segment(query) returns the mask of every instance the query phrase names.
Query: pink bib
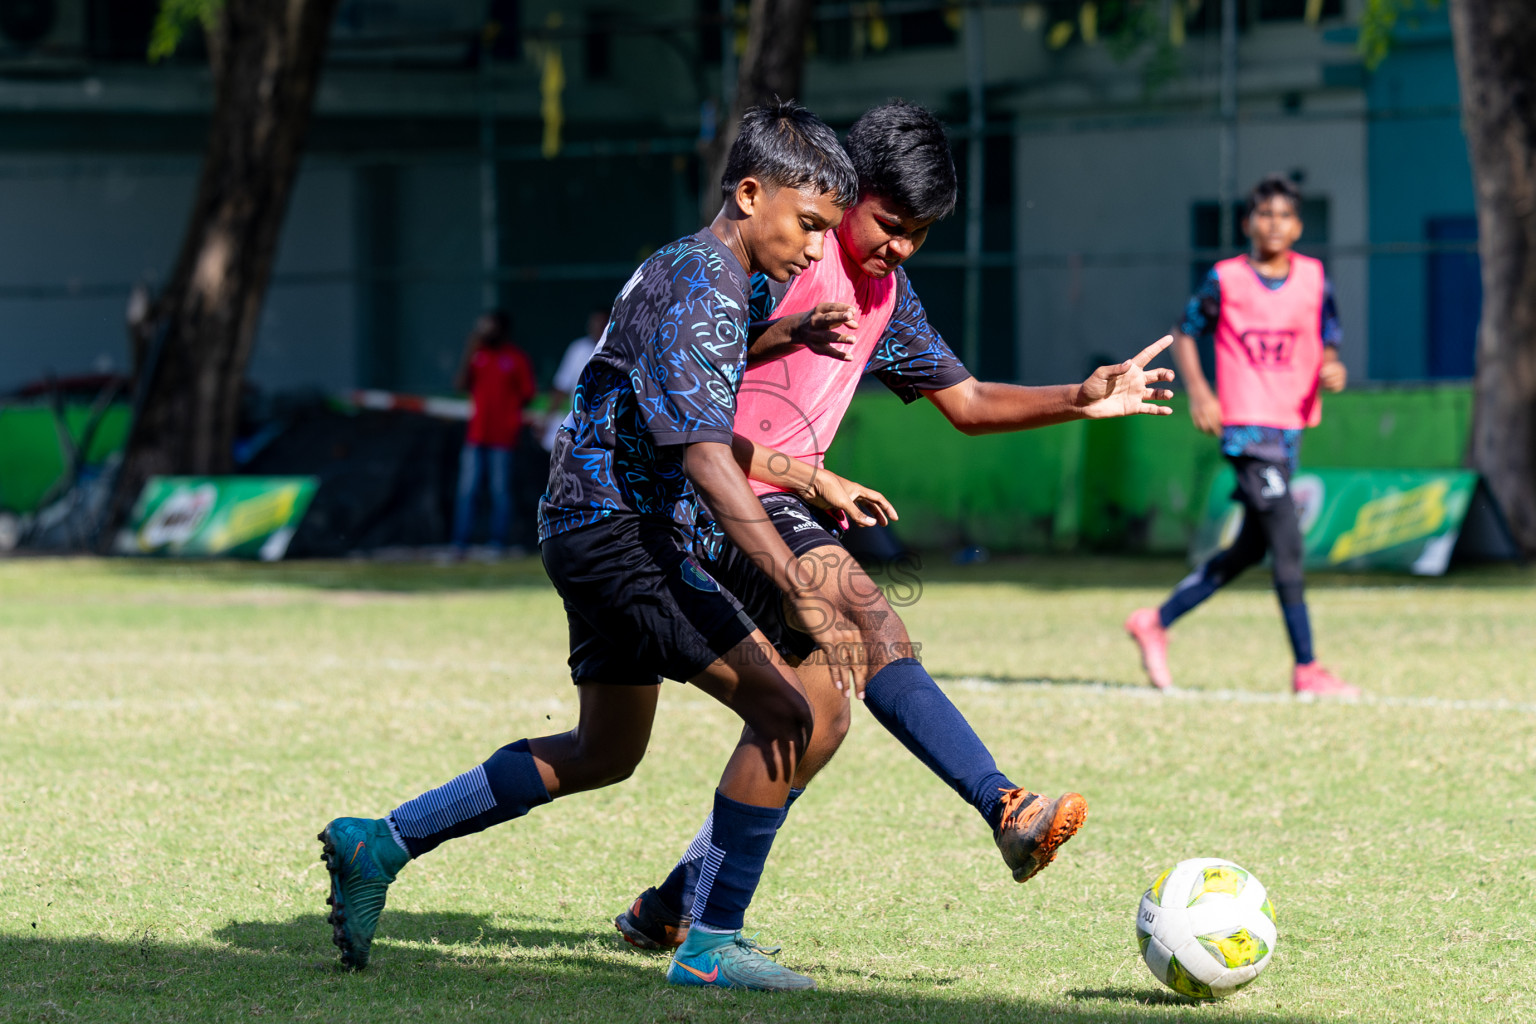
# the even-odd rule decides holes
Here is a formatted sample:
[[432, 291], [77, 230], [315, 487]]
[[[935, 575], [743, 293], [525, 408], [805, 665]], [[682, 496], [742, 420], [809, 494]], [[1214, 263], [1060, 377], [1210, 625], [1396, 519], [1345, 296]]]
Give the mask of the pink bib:
[[[842, 362], [798, 347], [784, 356], [747, 369], [738, 395], [735, 432], [803, 461], [820, 467], [876, 345], [886, 329], [896, 302], [896, 274], [874, 280], [849, 263], [833, 231], [826, 232], [823, 257], [795, 279], [773, 314], [774, 319], [806, 312], [824, 302], [844, 302], [856, 307], [858, 327], [850, 333], [854, 341], [846, 347], [850, 359]], [[752, 487], [759, 496], [784, 489], [753, 479]]]
[[1243, 256], [1217, 262], [1222, 305], [1215, 335], [1218, 395], [1224, 426], [1246, 425], [1293, 429], [1317, 425], [1321, 416], [1318, 376], [1323, 354], [1320, 325], [1326, 285], [1321, 262], [1293, 252], [1287, 281], [1277, 289], [1269, 289]]

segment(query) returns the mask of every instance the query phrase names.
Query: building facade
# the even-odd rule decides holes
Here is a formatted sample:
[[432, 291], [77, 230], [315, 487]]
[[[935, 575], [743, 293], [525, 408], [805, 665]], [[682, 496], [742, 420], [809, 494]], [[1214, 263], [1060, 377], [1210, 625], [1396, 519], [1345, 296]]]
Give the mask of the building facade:
[[[1323, 0], [1319, 24], [1305, 22], [1306, 0], [1239, 0], [1235, 117], [1221, 117], [1220, 0], [1171, 5], [1187, 16], [1120, 56], [1125, 26], [1093, 24], [1073, 2], [934, 3], [820, 4], [809, 43], [804, 101], [839, 128], [892, 95], [928, 105], [951, 123], [963, 185], [980, 180], [980, 201], [937, 227], [910, 269], [935, 323], [986, 377], [1038, 383], [1079, 378], [1097, 363], [1119, 359], [1168, 330], [1205, 266], [1241, 242], [1221, 231], [1222, 193], [1275, 170], [1293, 176], [1308, 196], [1303, 249], [1324, 257], [1337, 286], [1348, 362], [1358, 381], [1467, 376], [1477, 312], [1475, 222], [1448, 32], [1430, 16], [1374, 73], [1363, 69], [1352, 45], [1360, 0]], [[717, 119], [739, 40], [717, 1], [344, 0], [249, 377], [267, 392], [361, 387], [447, 392], [468, 326], [486, 303], [503, 304], [546, 378], [592, 306], [608, 301], [643, 256], [701, 223], [699, 143]], [[194, 38], [173, 60], [151, 67], [143, 57], [156, 0], [52, 0], [48, 22], [12, 27], [0, 46], [0, 301], [0, 393], [42, 377], [126, 368], [124, 309], [131, 288], [164, 280], [180, 241], [197, 173], [212, 88]], [[1233, 173], [1222, 175], [1223, 132], [1236, 141]], [[966, 273], [977, 274], [979, 297], [967, 319]], [[971, 146], [972, 95], [981, 97], [979, 143]]]

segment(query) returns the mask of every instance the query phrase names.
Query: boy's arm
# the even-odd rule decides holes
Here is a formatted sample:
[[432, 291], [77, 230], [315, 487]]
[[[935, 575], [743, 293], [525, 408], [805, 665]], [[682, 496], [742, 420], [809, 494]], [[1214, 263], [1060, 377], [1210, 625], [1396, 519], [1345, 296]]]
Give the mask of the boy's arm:
[[899, 518], [890, 502], [880, 493], [822, 468], [815, 467], [736, 433], [732, 442], [732, 453], [737, 463], [748, 478], [783, 488], [821, 509], [843, 512], [854, 524], [862, 526], [885, 525]]
[[1221, 431], [1221, 418], [1220, 403], [1202, 369], [1195, 339], [1180, 330], [1174, 333], [1173, 350], [1174, 360], [1185, 382], [1185, 390], [1189, 397], [1191, 418], [1199, 430], [1209, 435], [1219, 435]]
[[1171, 398], [1173, 392], [1151, 386], [1175, 378], [1172, 370], [1161, 368], [1148, 371], [1145, 365], [1167, 348], [1171, 340], [1166, 336], [1122, 364], [1098, 367], [1082, 384], [1033, 387], [976, 381], [973, 377], [947, 388], [924, 392], [955, 427], [970, 436], [1030, 429], [1081, 419], [1106, 418], [1140, 414], [1168, 415], [1171, 409], [1149, 403]]
[[729, 541], [736, 545], [790, 600], [799, 623], [826, 651], [827, 663], [836, 685], [862, 691], [858, 665], [846, 663], [838, 656], [839, 649], [849, 650], [860, 641], [860, 632], [841, 623], [836, 613], [836, 600], [821, 595], [822, 572], [801, 573], [799, 564], [773, 525], [736, 462], [729, 444], [700, 440], [685, 447], [683, 469], [707, 505]]
[[1198, 429], [1207, 434], [1219, 435], [1221, 431], [1221, 417], [1219, 401], [1201, 367], [1196, 338], [1214, 330], [1220, 317], [1222, 300], [1219, 270], [1213, 266], [1195, 292], [1187, 301], [1183, 318], [1173, 332], [1174, 340], [1173, 353], [1178, 372], [1183, 377], [1190, 402], [1191, 417]]
[[1319, 374], [1319, 383], [1324, 390], [1335, 393], [1343, 391], [1347, 383], [1347, 370], [1339, 356], [1339, 344], [1343, 336], [1339, 321], [1332, 282], [1325, 277], [1325, 293], [1320, 318], [1320, 332], [1324, 345], [1323, 361]]
[[1338, 347], [1334, 345], [1326, 345], [1319, 373], [1319, 383], [1325, 391], [1336, 393], [1344, 390], [1347, 383], [1347, 370], [1339, 355]]

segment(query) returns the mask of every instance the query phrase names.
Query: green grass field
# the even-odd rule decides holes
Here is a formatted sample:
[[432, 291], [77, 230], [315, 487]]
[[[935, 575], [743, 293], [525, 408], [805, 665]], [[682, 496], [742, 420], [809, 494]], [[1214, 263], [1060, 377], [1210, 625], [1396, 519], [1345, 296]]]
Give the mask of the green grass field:
[[[903, 612], [928, 664], [1018, 782], [1042, 790], [1080, 789], [1092, 804], [1088, 824], [1048, 871], [1024, 887], [1011, 882], [980, 819], [859, 709], [845, 749], [798, 804], [776, 847], [749, 922], [822, 986], [804, 997], [669, 989], [664, 962], [619, 944], [610, 920], [640, 888], [660, 880], [698, 824], [738, 727], [724, 711], [686, 686], [667, 686], [648, 759], [625, 785], [572, 798], [423, 858], [394, 887], [368, 972], [342, 973], [324, 923], [326, 879], [313, 835], [332, 815], [381, 813], [520, 737], [567, 728], [575, 721], [561, 608], [536, 562], [452, 569], [331, 564], [265, 566], [35, 561], [0, 562], [0, 1021], [631, 1021], [702, 1022], [1536, 1021], [1536, 572], [1473, 571], [1428, 583], [1396, 577], [1318, 577], [1310, 591], [1320, 655], [1372, 697], [1354, 706], [1289, 701], [1287, 652], [1273, 597], [1257, 574], [1178, 625], [1172, 656], [1184, 693], [1162, 697], [1147, 690], [1119, 624], [1130, 608], [1155, 601], [1185, 570], [1175, 561], [1025, 560], [928, 572], [920, 600]], [[1259, 981], [1223, 1004], [1195, 1006], [1161, 989], [1136, 955], [1132, 921], [1140, 894], [1164, 867], [1189, 856], [1229, 856], [1270, 887], [1281, 931], [1277, 957]]]

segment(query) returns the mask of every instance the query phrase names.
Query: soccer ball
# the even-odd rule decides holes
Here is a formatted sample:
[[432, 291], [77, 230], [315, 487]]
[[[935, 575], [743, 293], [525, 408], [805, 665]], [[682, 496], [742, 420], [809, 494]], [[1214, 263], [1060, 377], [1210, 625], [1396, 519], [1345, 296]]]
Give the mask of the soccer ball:
[[1182, 995], [1200, 999], [1224, 998], [1252, 981], [1270, 963], [1277, 941], [1274, 910], [1262, 883], [1249, 872], [1228, 860], [1208, 858], [1184, 860], [1158, 878], [1142, 897], [1136, 923], [1137, 938], [1144, 962], [1158, 980]]

